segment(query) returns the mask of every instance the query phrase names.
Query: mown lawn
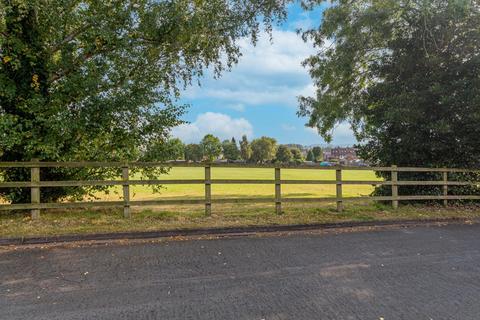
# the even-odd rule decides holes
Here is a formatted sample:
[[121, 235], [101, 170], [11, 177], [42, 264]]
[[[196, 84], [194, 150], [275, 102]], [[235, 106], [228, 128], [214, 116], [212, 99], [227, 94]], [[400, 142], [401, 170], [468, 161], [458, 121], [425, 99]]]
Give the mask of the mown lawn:
[[[150, 186], [131, 186], [132, 200], [147, 200], [165, 198], [190, 198], [194, 199], [204, 197], [204, 186], [199, 184], [193, 185], [167, 185], [158, 193], [153, 193]], [[274, 185], [244, 184], [240, 185], [222, 184], [212, 185], [212, 198], [241, 197], [274, 197]], [[235, 168], [212, 168], [212, 179], [274, 179], [274, 169]], [[335, 185], [282, 185], [282, 197], [335, 197]], [[286, 169], [282, 169], [281, 179], [304, 180], [335, 180], [335, 170]], [[171, 169], [170, 173], [159, 177], [163, 179], [204, 179], [204, 168], [183, 168], [179, 167]], [[365, 185], [345, 185], [343, 189], [343, 196], [348, 197], [368, 195], [373, 191], [373, 186]], [[373, 171], [361, 170], [357, 171], [344, 171], [342, 179], [347, 180], [379, 180]], [[107, 195], [103, 194], [96, 195], [102, 200], [119, 200], [121, 193], [121, 187], [111, 188], [111, 193]]]

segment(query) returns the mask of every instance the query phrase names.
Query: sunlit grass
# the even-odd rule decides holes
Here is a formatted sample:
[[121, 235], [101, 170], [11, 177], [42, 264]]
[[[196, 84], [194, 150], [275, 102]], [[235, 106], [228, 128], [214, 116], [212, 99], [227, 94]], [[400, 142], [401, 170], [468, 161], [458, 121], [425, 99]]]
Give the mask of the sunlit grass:
[[130, 219], [123, 218], [122, 209], [96, 210], [51, 210], [42, 212], [41, 220], [32, 221], [28, 213], [0, 214], [0, 237], [45, 236], [54, 235], [138, 231], [149, 231], [196, 228], [217, 227], [227, 227], [323, 223], [353, 221], [379, 221], [389, 219], [413, 219], [446, 218], [454, 217], [461, 218], [480, 218], [480, 209], [474, 208], [453, 208], [410, 206], [402, 206], [397, 210], [393, 210], [389, 205], [381, 205], [370, 202], [356, 203], [345, 203], [345, 210], [341, 213], [335, 212], [335, 202], [315, 204], [309, 203], [289, 203], [283, 205], [283, 214], [276, 215], [273, 204], [214, 204], [212, 208], [212, 215], [205, 217], [203, 205], [168, 206], [134, 209]]
[[[164, 185], [160, 192], [154, 194], [151, 187], [139, 185], [131, 187], [132, 200], [148, 200], [166, 198], [190, 198], [195, 199], [204, 197], [204, 185], [200, 184], [189, 185], [184, 184], [180, 185]], [[274, 185], [256, 184], [213, 184], [212, 189], [212, 198], [263, 197], [274, 197]], [[274, 169], [241, 168], [214, 168], [212, 170], [212, 179], [274, 179]], [[291, 185], [282, 185], [282, 197], [335, 197], [335, 185]], [[335, 170], [284, 169], [281, 170], [281, 179], [302, 180], [335, 180]], [[204, 168], [189, 168], [175, 167], [169, 173], [157, 177], [161, 179], [204, 179]], [[367, 196], [373, 191], [373, 186], [367, 185], [344, 185], [343, 190], [343, 197]], [[344, 180], [379, 180], [373, 171], [363, 170], [346, 170], [342, 172]], [[100, 200], [117, 200], [121, 198], [121, 186], [110, 188], [110, 194], [97, 194]], [[134, 179], [140, 179], [139, 175]]]

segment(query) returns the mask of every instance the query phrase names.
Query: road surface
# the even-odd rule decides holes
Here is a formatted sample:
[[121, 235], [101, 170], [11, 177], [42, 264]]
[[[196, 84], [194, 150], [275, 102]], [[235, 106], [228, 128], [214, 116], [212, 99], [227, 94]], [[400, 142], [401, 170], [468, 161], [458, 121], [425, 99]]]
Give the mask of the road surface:
[[75, 246], [63, 246], [0, 251], [0, 319], [217, 319], [409, 319], [480, 319], [480, 225], [451, 225], [442, 227], [425, 227], [335, 234], [307, 233], [288, 236], [251, 237], [209, 240], [198, 240]]

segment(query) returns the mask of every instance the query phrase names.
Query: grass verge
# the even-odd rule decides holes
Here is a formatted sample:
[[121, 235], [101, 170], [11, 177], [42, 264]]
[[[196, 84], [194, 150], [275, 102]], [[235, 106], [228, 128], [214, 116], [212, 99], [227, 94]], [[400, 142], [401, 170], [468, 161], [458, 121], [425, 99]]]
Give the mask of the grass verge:
[[447, 208], [432, 206], [401, 206], [398, 210], [394, 210], [390, 207], [370, 202], [365, 203], [345, 204], [345, 209], [341, 214], [334, 211], [335, 203], [309, 204], [288, 203], [283, 205], [284, 213], [280, 215], [275, 214], [273, 205], [258, 204], [214, 205], [212, 216], [205, 216], [203, 206], [166, 206], [134, 211], [131, 219], [123, 218], [121, 210], [51, 210], [43, 212], [40, 220], [33, 221], [27, 213], [13, 213], [0, 215], [0, 237], [6, 238], [11, 237], [46, 236], [60, 235], [136, 231], [152, 231], [191, 228], [253, 226], [263, 226], [297, 224], [326, 223], [352, 221], [377, 221], [391, 219], [405, 220], [410, 219], [453, 218], [480, 218], [480, 207], [460, 208], [453, 207]]

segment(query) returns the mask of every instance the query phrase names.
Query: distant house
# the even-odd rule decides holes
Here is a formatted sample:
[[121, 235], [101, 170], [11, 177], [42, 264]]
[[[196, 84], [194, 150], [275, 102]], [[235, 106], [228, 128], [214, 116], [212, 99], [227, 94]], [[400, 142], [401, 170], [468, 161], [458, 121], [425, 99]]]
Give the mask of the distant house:
[[332, 148], [327, 148], [323, 150], [324, 161], [337, 162], [341, 164], [347, 165], [352, 164], [359, 160], [359, 159], [356, 153], [356, 149], [352, 147], [334, 147]]
[[356, 158], [356, 152], [355, 148], [349, 147], [336, 147], [331, 149], [331, 156], [337, 158], [337, 159]]
[[323, 160], [328, 162], [328, 161], [331, 157], [331, 149], [333, 148], [328, 148], [330, 147], [326, 148], [325, 148], [322, 150]]

